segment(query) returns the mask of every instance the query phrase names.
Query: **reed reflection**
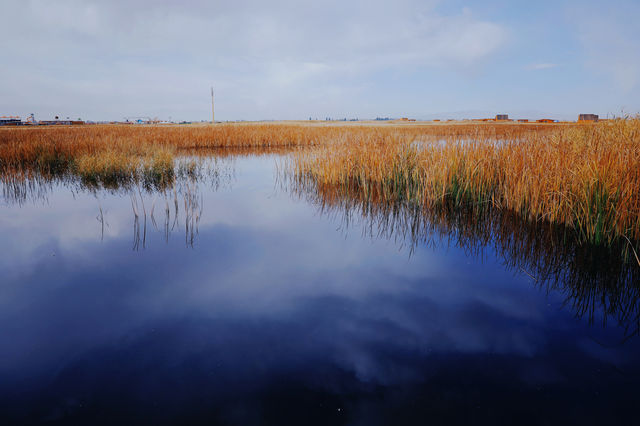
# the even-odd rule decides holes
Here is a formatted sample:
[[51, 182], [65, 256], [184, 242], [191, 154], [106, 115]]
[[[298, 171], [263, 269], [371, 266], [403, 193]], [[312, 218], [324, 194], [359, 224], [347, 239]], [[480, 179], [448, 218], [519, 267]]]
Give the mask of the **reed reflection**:
[[[154, 199], [145, 201], [145, 196], [139, 188], [137, 192], [133, 191], [129, 193], [133, 215], [133, 250], [145, 249], [147, 245], [147, 239], [148, 229], [147, 224], [149, 220], [154, 231], [162, 233], [164, 241], [168, 244], [171, 234], [180, 228], [179, 223], [184, 223], [184, 236], [186, 245], [192, 247], [199, 232], [199, 225], [203, 210], [203, 196], [196, 180], [193, 179], [167, 189], [158, 194], [151, 194]], [[103, 219], [99, 222], [104, 223]]]
[[601, 320], [604, 324], [611, 321], [624, 328], [626, 339], [638, 334], [640, 326], [640, 267], [633, 247], [626, 239], [607, 246], [596, 246], [579, 242], [572, 229], [547, 223], [531, 223], [514, 213], [485, 206], [469, 206], [463, 209], [444, 205], [436, 209], [425, 209], [407, 202], [388, 202], [381, 191], [373, 190], [366, 194], [356, 186], [352, 188], [332, 185], [324, 185], [311, 180], [285, 179], [285, 187], [296, 196], [300, 197], [317, 206], [320, 212], [339, 221], [344, 233], [357, 221], [364, 235], [370, 238], [392, 240], [408, 249], [410, 257], [421, 246], [440, 248], [455, 246], [463, 249], [466, 255], [482, 259], [486, 251], [493, 250], [508, 270], [528, 276], [536, 286], [547, 292], [558, 292], [564, 295], [565, 304], [579, 317], [593, 323]]
[[99, 225], [100, 241], [104, 240], [105, 234], [109, 227], [110, 215], [108, 209], [103, 205], [105, 197], [129, 198], [133, 217], [132, 250], [141, 250], [147, 247], [149, 232], [162, 232], [164, 242], [168, 243], [171, 235], [183, 231], [185, 244], [192, 248], [199, 234], [199, 225], [203, 212], [203, 188], [214, 191], [230, 186], [235, 178], [235, 167], [233, 157], [229, 155], [215, 157], [195, 155], [178, 159], [171, 172], [155, 178], [144, 174], [122, 176], [117, 179], [86, 179], [82, 177], [66, 174], [42, 174], [35, 171], [3, 175], [0, 181], [3, 202], [7, 205], [17, 205], [21, 207], [28, 203], [48, 203], [49, 197], [57, 190], [63, 189], [71, 192], [74, 196], [91, 194], [97, 205], [96, 221]]
[[53, 180], [45, 178], [37, 174], [11, 174], [13, 175], [0, 176], [0, 186], [2, 194], [2, 203], [9, 205], [16, 204], [21, 206], [27, 203], [46, 203], [54, 185]]

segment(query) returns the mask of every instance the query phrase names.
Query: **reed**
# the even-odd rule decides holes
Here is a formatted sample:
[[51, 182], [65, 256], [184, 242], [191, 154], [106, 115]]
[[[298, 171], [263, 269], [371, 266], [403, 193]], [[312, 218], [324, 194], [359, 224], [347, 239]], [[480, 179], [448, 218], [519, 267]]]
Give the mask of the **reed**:
[[109, 186], [128, 180], [142, 181], [149, 185], [161, 185], [171, 180], [175, 170], [175, 158], [182, 155], [209, 155], [212, 150], [228, 152], [273, 152], [294, 151], [289, 169], [299, 179], [309, 179], [324, 185], [334, 185], [349, 191], [360, 190], [366, 196], [376, 191], [389, 202], [400, 200], [428, 209], [446, 203], [458, 206], [471, 204], [513, 211], [530, 221], [546, 221], [570, 226], [583, 240], [602, 245], [622, 236], [640, 242], [640, 119], [632, 118], [594, 124], [535, 124], [479, 123], [440, 125], [398, 125], [238, 124], [207, 126], [154, 126], [104, 125], [77, 127], [46, 127], [0, 129], [0, 178], [6, 181], [19, 177], [75, 175], [87, 182]]
[[521, 132], [549, 130], [552, 126], [528, 125], [385, 126], [353, 126], [282, 124], [232, 124], [211, 126], [158, 126], [102, 125], [75, 127], [41, 127], [0, 129], [0, 176], [38, 173], [45, 176], [59, 176], [69, 173], [77, 175], [89, 182], [99, 182], [114, 183], [123, 179], [144, 177], [159, 180], [169, 178], [172, 170], [170, 157], [181, 154], [196, 155], [200, 151], [207, 155], [212, 151], [235, 153], [248, 150], [258, 152], [268, 150], [278, 151], [331, 144], [338, 141], [355, 140], [400, 134], [405, 138], [416, 140], [427, 140], [431, 138], [488, 135], [502, 139]]
[[374, 193], [390, 202], [408, 202], [427, 210], [446, 205], [457, 207], [470, 205], [509, 210], [532, 222], [544, 221], [569, 226], [584, 241], [596, 244], [607, 244], [623, 236], [636, 241], [640, 241], [640, 118], [630, 118], [589, 125], [558, 127], [548, 132], [523, 132], [502, 135], [478, 134], [449, 137], [445, 140], [419, 141], [403, 133], [373, 135], [367, 138], [350, 138], [310, 151], [297, 153], [289, 166], [296, 179], [312, 181], [320, 185], [334, 185], [345, 193], [361, 192], [365, 198]]

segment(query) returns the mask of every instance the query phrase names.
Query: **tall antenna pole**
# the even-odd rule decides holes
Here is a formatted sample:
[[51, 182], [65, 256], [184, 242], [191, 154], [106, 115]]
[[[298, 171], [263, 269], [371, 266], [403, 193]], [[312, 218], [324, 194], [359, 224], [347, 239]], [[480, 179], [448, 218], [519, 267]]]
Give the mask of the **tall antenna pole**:
[[211, 89], [211, 124], [216, 124], [216, 118], [215, 111], [213, 107], [213, 86]]

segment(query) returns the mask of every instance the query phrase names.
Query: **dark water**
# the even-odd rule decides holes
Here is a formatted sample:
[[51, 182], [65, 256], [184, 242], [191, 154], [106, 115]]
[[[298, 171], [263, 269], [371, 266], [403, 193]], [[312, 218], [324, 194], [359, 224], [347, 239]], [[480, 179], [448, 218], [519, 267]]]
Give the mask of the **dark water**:
[[[0, 419], [2, 424], [521, 424], [635, 424], [640, 398], [640, 350], [637, 270], [604, 254], [559, 247], [542, 231], [505, 217], [468, 226], [465, 217], [435, 217], [420, 225], [392, 211], [370, 211], [363, 217], [360, 207], [330, 197], [292, 189], [277, 179], [274, 156], [240, 157], [220, 167], [221, 175], [163, 193], [140, 190], [93, 191], [57, 182], [23, 199], [7, 193], [0, 208]], [[610, 266], [596, 265], [604, 258]]]

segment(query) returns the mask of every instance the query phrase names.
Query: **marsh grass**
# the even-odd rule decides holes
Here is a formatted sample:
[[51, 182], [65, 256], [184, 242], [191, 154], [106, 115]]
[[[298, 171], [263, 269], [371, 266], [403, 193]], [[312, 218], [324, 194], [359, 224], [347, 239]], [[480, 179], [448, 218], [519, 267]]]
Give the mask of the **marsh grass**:
[[300, 179], [310, 179], [325, 185], [335, 185], [346, 191], [362, 191], [365, 197], [375, 191], [389, 202], [404, 200], [426, 210], [445, 203], [460, 207], [471, 204], [512, 211], [532, 222], [545, 221], [562, 224], [574, 230], [583, 241], [606, 245], [616, 238], [626, 237], [635, 242], [640, 241], [640, 119], [621, 119], [604, 123], [575, 125], [495, 124], [329, 126], [294, 124], [247, 124], [204, 126], [136, 126], [114, 125], [0, 129], [0, 176], [7, 181], [15, 178], [75, 176], [87, 184], [108, 187], [140, 182], [149, 187], [162, 187], [171, 183], [176, 172], [189, 173], [189, 167], [176, 167], [176, 159], [184, 156], [234, 155], [238, 152], [293, 152], [287, 168]]
[[[96, 178], [113, 176], [117, 180], [119, 171], [125, 174], [134, 172], [138, 165], [131, 164], [134, 159], [153, 158], [159, 155], [165, 157], [186, 151], [192, 154], [199, 150], [261, 150], [319, 146], [339, 141], [399, 134], [411, 140], [421, 140], [426, 138], [489, 135], [500, 138], [528, 131], [548, 131], [552, 126], [463, 125], [453, 126], [320, 126], [279, 124], [195, 126], [157, 126], [101, 125], [78, 127], [45, 127], [0, 129], [0, 172], [5, 173], [18, 170], [36, 171], [42, 174], [61, 174], [69, 171], [81, 173], [88, 177], [95, 174]], [[151, 166], [151, 172], [161, 170]], [[161, 160], [158, 165], [167, 163]]]
[[360, 192], [366, 200], [374, 193], [387, 202], [407, 202], [426, 210], [445, 206], [502, 209], [516, 213], [530, 222], [548, 222], [568, 226], [583, 241], [595, 244], [610, 244], [615, 240], [625, 237], [636, 242], [640, 240], [640, 118], [630, 118], [589, 125], [558, 127], [549, 132], [525, 132], [502, 135], [478, 134], [470, 138], [449, 137], [444, 141], [428, 141], [418, 144], [404, 134], [382, 134], [366, 138], [350, 138], [309, 151], [297, 152], [288, 165], [288, 170], [299, 180], [309, 180], [325, 186], [331, 185], [346, 194]]

